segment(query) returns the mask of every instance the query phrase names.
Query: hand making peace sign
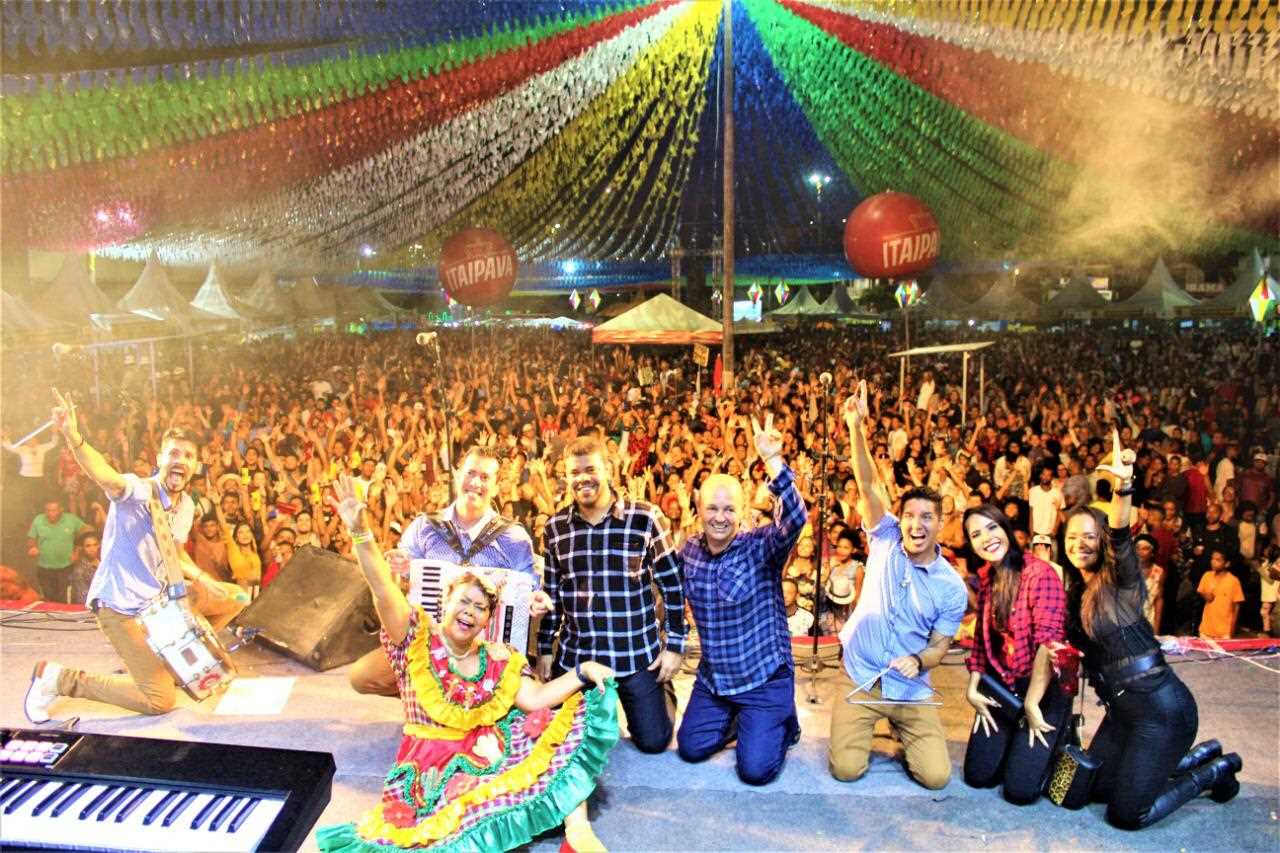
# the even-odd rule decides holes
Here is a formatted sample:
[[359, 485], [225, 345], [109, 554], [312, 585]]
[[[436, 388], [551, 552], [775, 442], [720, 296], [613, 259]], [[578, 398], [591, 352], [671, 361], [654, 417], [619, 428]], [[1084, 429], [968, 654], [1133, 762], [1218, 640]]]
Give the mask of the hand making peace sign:
[[782, 436], [780, 432], [773, 428], [773, 416], [771, 412], [765, 414], [765, 421], [763, 430], [753, 414], [751, 420], [755, 447], [761, 458], [767, 460], [773, 457], [780, 455], [782, 447]]

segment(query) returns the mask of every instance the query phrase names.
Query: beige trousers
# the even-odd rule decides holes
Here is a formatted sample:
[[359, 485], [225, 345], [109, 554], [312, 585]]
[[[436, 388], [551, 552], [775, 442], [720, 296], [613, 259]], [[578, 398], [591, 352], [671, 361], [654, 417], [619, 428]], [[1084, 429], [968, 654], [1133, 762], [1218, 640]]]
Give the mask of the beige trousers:
[[[867, 773], [875, 723], [881, 718], [888, 719], [901, 738], [904, 747], [907, 770], [917, 782], [927, 788], [938, 789], [945, 787], [951, 776], [952, 768], [946, 745], [946, 740], [937, 707], [901, 705], [854, 705], [844, 699], [855, 687], [842, 665], [835, 679], [829, 755], [829, 771], [839, 781], [855, 781]], [[873, 699], [882, 697], [878, 680], [868, 693], [859, 693], [860, 697]]]
[[[57, 686], [59, 695], [90, 699], [111, 704], [144, 714], [163, 714], [175, 707], [176, 687], [172, 676], [160, 659], [148, 646], [145, 633], [132, 617], [104, 607], [99, 607], [96, 613], [98, 625], [124, 663], [128, 675], [102, 675], [66, 668], [60, 673]], [[191, 606], [209, 621], [215, 632], [231, 621], [246, 605], [231, 598], [212, 594], [200, 584], [190, 584]]]

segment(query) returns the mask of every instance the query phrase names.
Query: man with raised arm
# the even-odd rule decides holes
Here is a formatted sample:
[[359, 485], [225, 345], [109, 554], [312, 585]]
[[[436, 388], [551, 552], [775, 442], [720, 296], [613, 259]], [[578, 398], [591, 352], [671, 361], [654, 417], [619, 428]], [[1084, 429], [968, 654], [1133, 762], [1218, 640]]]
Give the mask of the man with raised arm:
[[794, 703], [794, 665], [781, 580], [783, 566], [806, 521], [805, 507], [791, 472], [781, 458], [782, 438], [767, 414], [763, 430], [752, 417], [753, 438], [770, 480], [769, 489], [779, 503], [773, 522], [748, 531], [740, 530], [746, 506], [740, 479], [715, 473], [704, 482], [699, 493], [699, 513], [704, 533], [688, 540], [680, 550], [685, 572], [685, 594], [699, 630], [702, 657], [694, 687], [677, 736], [680, 758], [693, 763], [709, 758], [736, 736], [736, 767], [740, 780], [758, 786], [772, 781], [782, 769], [787, 750], [801, 734]]
[[867, 387], [864, 379], [842, 408], [851, 440], [851, 459], [861, 498], [862, 522], [869, 544], [863, 587], [853, 614], [840, 633], [844, 665], [837, 677], [829, 753], [829, 772], [840, 781], [855, 781], [867, 772], [874, 724], [885, 717], [901, 736], [908, 773], [925, 788], [940, 789], [950, 780], [951, 766], [937, 707], [928, 703], [934, 695], [928, 672], [942, 662], [965, 612], [967, 597], [963, 581], [941, 555], [937, 542], [941, 521], [941, 500], [934, 491], [913, 487], [901, 496], [901, 519], [887, 510], [885, 486], [878, 477], [864, 430], [868, 424]]
[[[73, 405], [59, 395], [52, 419], [81, 468], [103, 490], [110, 501], [102, 539], [100, 564], [89, 588], [86, 605], [94, 611], [98, 625], [124, 663], [127, 675], [91, 674], [49, 661], [37, 662], [23, 707], [30, 721], [40, 723], [49, 720], [49, 706], [60, 696], [88, 698], [146, 714], [163, 714], [174, 708], [176, 694], [173, 676], [147, 643], [145, 631], [134, 618], [162, 593], [167, 576], [149, 502], [158, 499], [173, 539], [180, 546], [188, 537], [194, 517], [194, 502], [185, 492], [198, 466], [198, 443], [193, 433], [174, 427], [164, 433], [156, 463], [158, 472], [149, 479], [119, 472], [83, 437]], [[181, 546], [175, 551], [193, 609], [207, 617], [215, 631], [226, 625], [246, 604], [194, 564]]]

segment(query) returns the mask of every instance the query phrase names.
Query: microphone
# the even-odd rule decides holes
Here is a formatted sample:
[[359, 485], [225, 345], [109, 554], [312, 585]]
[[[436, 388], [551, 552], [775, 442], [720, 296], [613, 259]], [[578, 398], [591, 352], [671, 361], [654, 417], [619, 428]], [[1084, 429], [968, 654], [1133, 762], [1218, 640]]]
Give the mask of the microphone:
[[416, 344], [423, 346], [435, 342], [438, 338], [438, 332], [421, 332], [416, 335]]
[[52, 346], [52, 351], [55, 356], [62, 356], [82, 350], [84, 347], [81, 345], [74, 345], [55, 342]]
[[820, 383], [825, 387], [829, 388], [833, 381], [832, 373], [823, 371], [820, 375], [819, 378]]

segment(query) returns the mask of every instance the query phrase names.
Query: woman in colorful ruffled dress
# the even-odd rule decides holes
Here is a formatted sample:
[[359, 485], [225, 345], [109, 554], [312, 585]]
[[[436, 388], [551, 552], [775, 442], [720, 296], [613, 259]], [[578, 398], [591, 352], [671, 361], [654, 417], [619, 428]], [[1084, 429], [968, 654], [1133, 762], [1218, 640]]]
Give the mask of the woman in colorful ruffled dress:
[[381, 640], [396, 673], [407, 721], [395, 761], [385, 780], [381, 800], [356, 823], [323, 828], [316, 834], [320, 849], [342, 853], [386, 853], [396, 849], [508, 850], [528, 843], [534, 836], [565, 824], [564, 850], [603, 850], [587, 819], [586, 802], [617, 738], [616, 693], [612, 669], [592, 661], [547, 683], [536, 681], [523, 653], [502, 644], [480, 640], [497, 598], [497, 591], [482, 573], [462, 573], [446, 590], [442, 623], [407, 602], [376, 545], [350, 480], [344, 477], [335, 486], [334, 506], [351, 531], [355, 553], [372, 593], [382, 624]]

